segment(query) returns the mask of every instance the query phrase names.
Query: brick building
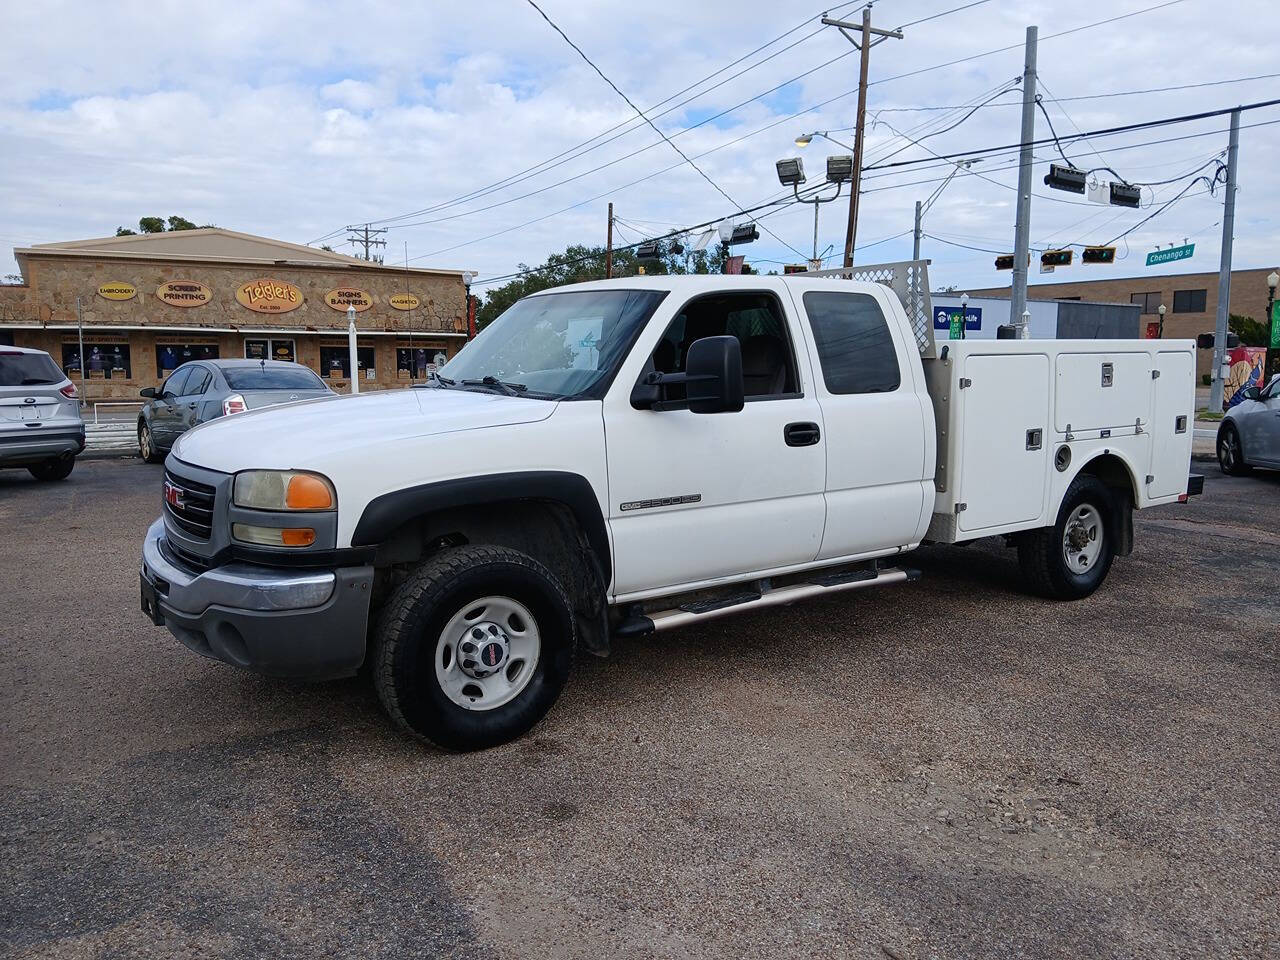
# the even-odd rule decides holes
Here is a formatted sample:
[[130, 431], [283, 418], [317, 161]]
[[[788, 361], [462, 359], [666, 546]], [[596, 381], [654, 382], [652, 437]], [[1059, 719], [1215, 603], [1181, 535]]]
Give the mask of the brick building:
[[[1159, 321], [1158, 306], [1166, 306], [1163, 337], [1175, 339], [1193, 339], [1200, 333], [1214, 332], [1218, 299], [1218, 275], [1217, 271], [1210, 273], [1167, 274], [1154, 272], [1135, 277], [1095, 279], [1032, 284], [1028, 286], [1028, 298], [1034, 300], [1078, 300], [1141, 305], [1144, 331]], [[1265, 323], [1268, 292], [1265, 278], [1274, 267], [1232, 271], [1230, 312]], [[1011, 295], [1009, 286], [966, 290], [973, 297]], [[1198, 373], [1209, 373], [1212, 362], [1211, 351], [1201, 350], [1198, 357]], [[1081, 271], [1107, 269], [1100, 267], [1081, 267]]]
[[[452, 357], [466, 340], [465, 293], [462, 271], [386, 266], [328, 251], [217, 228], [203, 229], [45, 244], [14, 250], [24, 283], [0, 287], [0, 343], [45, 349], [79, 384], [83, 365], [87, 400], [135, 399], [141, 387], [155, 385], [181, 361], [200, 358], [267, 357], [304, 363], [323, 376], [336, 390], [349, 391], [347, 308], [357, 309], [359, 375], [362, 390], [393, 387], [423, 378], [440, 356]], [[77, 325], [77, 297], [83, 317], [83, 364]]]

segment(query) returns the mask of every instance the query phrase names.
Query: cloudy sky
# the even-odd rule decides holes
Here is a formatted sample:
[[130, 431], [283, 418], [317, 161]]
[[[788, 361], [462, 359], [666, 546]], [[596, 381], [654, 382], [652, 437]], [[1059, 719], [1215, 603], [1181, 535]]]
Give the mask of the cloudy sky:
[[[192, 4], [151, 2], [23, 4], [8, 8], [0, 99], [6, 157], [0, 168], [0, 237], [8, 274], [13, 246], [107, 235], [145, 215], [173, 215], [297, 242], [325, 241], [346, 252], [344, 224], [371, 221], [389, 225], [387, 258], [499, 276], [575, 242], [603, 242], [608, 200], [621, 218], [620, 242], [725, 216], [782, 196], [773, 167], [777, 158], [802, 155], [812, 180], [820, 179], [826, 154], [846, 151], [821, 137], [801, 152], [792, 141], [814, 129], [851, 144], [856, 107], [857, 55], [838, 31], [821, 27], [819, 3], [538, 0], [551, 18], [715, 183], [703, 179], [600, 78], [525, 0], [367, 4], [264, 0]], [[952, 168], [935, 157], [1018, 142], [1020, 93], [1004, 92], [1021, 73], [1024, 28], [1039, 25], [1041, 95], [1059, 136], [1280, 97], [1280, 77], [1227, 82], [1280, 72], [1273, 32], [1258, 29], [1275, 11], [1263, 0], [1117, 0], [1105, 4], [948, 0], [879, 0], [872, 22], [906, 32], [874, 47], [869, 95], [868, 165], [916, 161], [865, 174], [858, 262], [909, 257], [914, 203], [927, 198]], [[1110, 167], [1129, 182], [1173, 182], [1143, 189], [1143, 210], [1101, 207], [1041, 184], [1055, 147], [1037, 147], [1032, 247], [1109, 241], [1161, 208], [1227, 145], [1225, 117], [1063, 143], [1066, 154], [1082, 168]], [[1012, 250], [1015, 155], [992, 153], [950, 183], [926, 216], [924, 248], [935, 286], [979, 287], [1002, 281], [987, 250]], [[1280, 106], [1243, 114], [1234, 255], [1237, 268], [1280, 263]], [[1059, 271], [1053, 279], [1142, 275], [1145, 252], [1188, 236], [1197, 246], [1188, 270], [1217, 269], [1222, 205], [1201, 183], [1119, 243], [1121, 263]], [[761, 211], [762, 239], [740, 251], [765, 270], [809, 255], [813, 208], [792, 205]], [[823, 208], [819, 247], [843, 247], [844, 203]], [[856, 16], [861, 3], [828, 4], [833, 14]], [[1037, 116], [1036, 136], [1049, 135], [1044, 116]]]

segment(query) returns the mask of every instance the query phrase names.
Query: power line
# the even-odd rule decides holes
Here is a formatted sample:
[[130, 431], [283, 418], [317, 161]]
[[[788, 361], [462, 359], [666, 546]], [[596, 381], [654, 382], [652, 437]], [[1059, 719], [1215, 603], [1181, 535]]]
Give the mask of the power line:
[[[542, 17], [579, 55], [646, 123], [655, 132], [670, 145], [672, 149], [710, 185], [727, 200], [741, 211], [741, 205], [724, 190], [690, 158], [610, 79], [602, 71], [533, 0], [526, 0]], [[772, 232], [765, 228], [769, 234], [802, 257], [803, 255], [800, 251]]]

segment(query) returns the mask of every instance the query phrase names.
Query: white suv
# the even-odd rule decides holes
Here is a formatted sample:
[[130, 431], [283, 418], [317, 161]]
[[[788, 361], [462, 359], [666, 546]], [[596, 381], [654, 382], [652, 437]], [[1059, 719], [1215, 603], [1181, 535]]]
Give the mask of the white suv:
[[75, 457], [85, 448], [85, 429], [80, 410], [77, 389], [45, 351], [14, 346], [0, 346], [0, 468], [25, 467], [39, 480], [63, 480], [73, 471]]

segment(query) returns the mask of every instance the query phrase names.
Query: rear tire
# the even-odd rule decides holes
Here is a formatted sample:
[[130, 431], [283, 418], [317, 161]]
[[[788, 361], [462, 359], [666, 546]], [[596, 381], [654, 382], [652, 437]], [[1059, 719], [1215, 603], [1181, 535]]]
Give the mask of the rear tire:
[[571, 668], [576, 641], [573, 608], [563, 587], [547, 567], [520, 551], [498, 546], [468, 545], [449, 549], [422, 562], [394, 592], [383, 608], [376, 630], [373, 675], [377, 695], [393, 721], [406, 732], [442, 748], [461, 751], [489, 748], [519, 737], [541, 720], [560, 694]]
[[153, 435], [149, 424], [141, 422], [138, 428], [138, 437], [139, 455], [145, 462], [154, 464], [162, 462], [163, 456], [155, 446]]
[[73, 456], [59, 459], [53, 459], [28, 467], [28, 470], [35, 479], [42, 481], [60, 481], [66, 479], [73, 471], [75, 460]]
[[1072, 481], [1065, 495], [1055, 525], [1023, 534], [1018, 543], [1019, 562], [1028, 583], [1034, 592], [1051, 599], [1072, 600], [1087, 597], [1099, 587], [1107, 575], [1115, 555], [1117, 510], [1125, 508], [1101, 480], [1091, 474], [1081, 474]]
[[1237, 429], [1231, 421], [1225, 421], [1220, 428], [1217, 437], [1217, 454], [1220, 468], [1224, 474], [1231, 476], [1242, 476], [1247, 474], [1252, 470], [1245, 460], [1243, 446]]

